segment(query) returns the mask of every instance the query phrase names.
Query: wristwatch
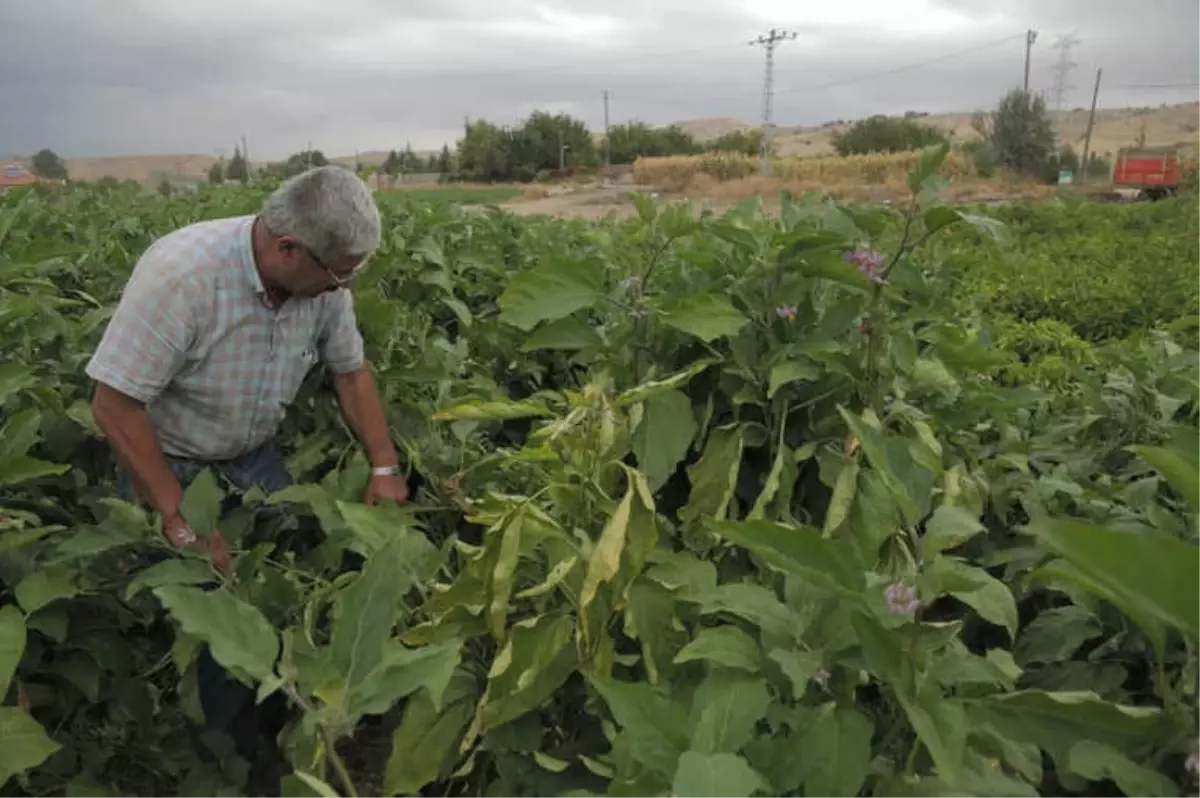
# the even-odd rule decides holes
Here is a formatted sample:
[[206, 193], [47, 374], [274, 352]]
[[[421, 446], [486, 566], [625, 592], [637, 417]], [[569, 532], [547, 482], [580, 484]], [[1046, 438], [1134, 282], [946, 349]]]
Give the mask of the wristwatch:
[[372, 476], [387, 476], [398, 475], [400, 472], [398, 466], [383, 466], [379, 467], [373, 467], [371, 471]]

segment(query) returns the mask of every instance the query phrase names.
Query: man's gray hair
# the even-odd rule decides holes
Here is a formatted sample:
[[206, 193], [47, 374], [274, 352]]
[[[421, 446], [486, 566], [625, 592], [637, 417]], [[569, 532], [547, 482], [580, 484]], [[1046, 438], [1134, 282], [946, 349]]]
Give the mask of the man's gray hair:
[[273, 235], [294, 237], [326, 265], [346, 257], [366, 257], [378, 247], [381, 239], [381, 224], [379, 211], [370, 188], [351, 169], [338, 165], [327, 165], [308, 170], [285, 181], [267, 199], [262, 212], [263, 223]]

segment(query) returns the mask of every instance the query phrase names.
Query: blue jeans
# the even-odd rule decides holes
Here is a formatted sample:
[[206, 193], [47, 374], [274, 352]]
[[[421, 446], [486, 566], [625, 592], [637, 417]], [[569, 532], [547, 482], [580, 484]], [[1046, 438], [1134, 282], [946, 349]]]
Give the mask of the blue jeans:
[[[205, 730], [225, 733], [232, 737], [238, 753], [253, 766], [258, 761], [277, 754], [273, 740], [269, 739], [267, 751], [260, 745], [263, 722], [273, 709], [281, 714], [283, 709], [269, 699], [260, 707], [255, 704], [255, 691], [228, 675], [213, 658], [207, 645], [202, 645], [197, 660], [197, 682], [200, 701], [205, 717]], [[242, 492], [257, 486], [270, 493], [282, 490], [294, 483], [280, 453], [273, 444], [267, 443], [232, 460], [210, 462], [166, 456], [168, 466], [185, 489], [200, 472], [210, 467], [219, 472]], [[124, 468], [118, 468], [117, 488], [120, 499], [132, 501], [134, 493], [132, 478]], [[221, 508], [221, 516], [225, 515], [241, 502], [237, 493], [226, 496]], [[275, 515], [281, 511], [276, 507], [266, 507], [261, 511], [263, 515]], [[196, 530], [202, 534], [209, 530]]]

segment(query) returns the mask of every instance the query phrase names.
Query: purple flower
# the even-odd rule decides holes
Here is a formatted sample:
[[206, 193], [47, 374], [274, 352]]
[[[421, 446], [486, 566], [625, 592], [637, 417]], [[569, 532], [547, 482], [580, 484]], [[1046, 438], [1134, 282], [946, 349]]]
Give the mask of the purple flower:
[[1192, 751], [1187, 758], [1185, 764], [1185, 768], [1191, 775], [1194, 778], [1200, 777], [1200, 747]]
[[890, 610], [898, 614], [911, 615], [922, 606], [917, 593], [916, 587], [897, 582], [889, 585], [884, 592], [885, 599]]
[[844, 256], [845, 261], [857, 264], [861, 272], [869, 277], [872, 282], [882, 285], [885, 281], [880, 272], [884, 264], [885, 256], [881, 254], [865, 250], [853, 250]]
[[796, 305], [787, 305], [776, 308], [777, 315], [782, 319], [786, 319], [789, 323], [793, 322], [798, 310]]

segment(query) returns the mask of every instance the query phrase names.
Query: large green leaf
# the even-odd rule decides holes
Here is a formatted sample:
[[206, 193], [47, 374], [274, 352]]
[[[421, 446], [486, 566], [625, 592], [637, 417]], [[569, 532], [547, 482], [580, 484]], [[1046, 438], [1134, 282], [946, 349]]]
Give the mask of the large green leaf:
[[701, 753], [738, 752], [752, 739], [758, 722], [766, 715], [770, 700], [765, 679], [759, 676], [721, 668], [712, 670], [694, 693], [689, 719], [691, 734], [690, 748]]
[[215, 581], [216, 577], [209, 562], [199, 559], [170, 559], [156, 564], [140, 572], [131, 580], [126, 589], [126, 599], [131, 599], [145, 590], [168, 585], [200, 585]]
[[834, 704], [827, 704], [820, 709], [805, 730], [798, 746], [802, 754], [803, 781], [806, 795], [831, 796], [856, 796], [866, 779], [871, 760], [872, 723], [863, 715], [854, 709], [835, 709]]
[[1102, 743], [1123, 752], [1151, 741], [1161, 728], [1161, 709], [1113, 704], [1090, 692], [1049, 692], [1037, 690], [1026, 690], [1014, 693], [999, 694], [969, 702], [967, 706], [967, 719], [971, 728], [989, 727], [997, 734], [1012, 740], [1035, 744], [1051, 756], [1057, 768], [1064, 773], [1072, 771], [1070, 755], [1072, 747], [1083, 740]]
[[522, 351], [530, 352], [540, 350], [574, 350], [587, 349], [601, 346], [603, 341], [592, 326], [585, 321], [575, 316], [569, 316], [548, 323], [539, 327], [522, 345]]
[[616, 681], [598, 676], [590, 676], [589, 681], [607, 704], [616, 722], [629, 737], [633, 757], [651, 769], [667, 777], [673, 776], [681, 754], [686, 750], [689, 738], [688, 714], [683, 706], [644, 683]]
[[1150, 463], [1185, 500], [1193, 513], [1200, 512], [1200, 470], [1195, 462], [1191, 461], [1179, 452], [1167, 448], [1146, 446], [1133, 446], [1129, 448]]
[[245, 674], [259, 682], [272, 678], [280, 644], [276, 630], [258, 609], [224, 590], [205, 591], [184, 585], [175, 584], [157, 587], [153, 591], [185, 633], [208, 644], [214, 659], [228, 669]]
[[975, 535], [985, 530], [979, 519], [966, 509], [956, 506], [943, 504], [936, 509], [927, 523], [922, 541], [923, 558], [927, 562], [943, 551], [961, 545]]
[[713, 532], [759, 555], [773, 566], [806, 579], [811, 583], [858, 600], [865, 587], [865, 579], [861, 570], [856, 567], [844, 544], [836, 539], [824, 539], [818, 530], [805, 526], [791, 526], [764, 521], [713, 522], [709, 526]]
[[934, 560], [927, 573], [934, 582], [938, 594], [948, 594], [969, 605], [984, 619], [1007, 629], [1012, 640], [1016, 638], [1019, 620], [1015, 600], [1010, 590], [1005, 584], [982, 569], [943, 555]]
[[42, 477], [62, 474], [69, 470], [70, 466], [43, 461], [23, 455], [3, 459], [0, 463], [0, 487], [11, 485]]
[[24, 618], [20, 610], [14, 605], [5, 605], [0, 608], [0, 698], [5, 695], [25, 649], [26, 639], [26, 628]]
[[474, 710], [475, 682], [470, 675], [459, 670], [455, 675], [445, 695], [445, 706], [439, 711], [435, 707], [433, 699], [427, 691], [419, 691], [405, 705], [403, 719], [393, 734], [392, 749], [385, 771], [385, 795], [417, 795], [423, 787], [436, 780], [452, 761], [457, 743], [466, 729]]
[[494, 661], [488, 676], [488, 686], [482, 702], [480, 717], [484, 729], [493, 729], [518, 718], [536, 708], [552, 696], [575, 670], [578, 660], [574, 639], [575, 622], [571, 615], [561, 614], [531, 618], [514, 624], [506, 641]]
[[596, 302], [602, 294], [604, 287], [604, 267], [595, 260], [576, 260], [560, 256], [555, 256], [546, 259], [533, 269], [517, 273], [511, 277], [497, 301], [501, 310], [500, 321], [526, 331], [532, 330], [539, 322], [560, 319]]
[[770, 792], [770, 787], [760, 775], [752, 769], [743, 757], [728, 753], [707, 754], [688, 750], [680, 758], [673, 781], [671, 795], [689, 798], [726, 798], [730, 796], [749, 796], [762, 792]]
[[1073, 772], [1091, 781], [1110, 779], [1128, 796], [1177, 796], [1181, 792], [1175, 783], [1161, 773], [1136, 764], [1119, 751], [1108, 745], [1091, 740], [1082, 740], [1072, 745], [1068, 753], [1070, 768]]
[[428, 692], [437, 711], [442, 709], [443, 697], [460, 661], [461, 641], [453, 640], [413, 649], [394, 641], [388, 641], [381, 661], [366, 677], [348, 690], [345, 703], [347, 717], [354, 721], [365, 714], [381, 714], [387, 711], [400, 699], [422, 689]]
[[696, 361], [684, 369], [661, 378], [647, 381], [619, 394], [614, 401], [614, 406], [623, 407], [647, 400], [660, 395], [675, 391], [687, 383], [694, 377], [718, 361], [711, 358]]
[[758, 644], [751, 636], [736, 626], [724, 625], [701, 629], [693, 640], [684, 647], [675, 657], [676, 664], [692, 661], [709, 661], [725, 667], [756, 673], [760, 670], [762, 662], [762, 654]]
[[49, 738], [42, 727], [22, 709], [15, 707], [0, 707], [0, 740], [4, 741], [0, 748], [0, 786], [5, 786], [12, 777], [38, 766], [50, 756], [60, 750], [61, 746]]
[[679, 463], [686, 455], [698, 429], [692, 410], [691, 403], [687, 396], [676, 390], [654, 396], [646, 401], [644, 415], [634, 431], [632, 444], [639, 470], [644, 474], [651, 491], [657, 491], [674, 473]]
[[80, 593], [80, 588], [78, 583], [79, 573], [72, 569], [62, 566], [39, 567], [19, 582], [14, 590], [17, 601], [27, 614], [31, 614], [54, 601], [72, 598]]
[[770, 659], [777, 663], [784, 674], [791, 683], [793, 691], [793, 696], [797, 701], [803, 696], [808, 687], [810, 681], [822, 667], [822, 657], [819, 652], [809, 651], [800, 651], [789, 649], [774, 649], [768, 655]]
[[354, 692], [383, 659], [385, 642], [391, 638], [394, 625], [401, 610], [401, 601], [413, 585], [407, 566], [403, 536], [398, 534], [368, 558], [360, 575], [338, 598], [338, 616], [334, 625], [330, 643], [333, 663], [342, 675], [346, 693]]
[[735, 491], [744, 443], [740, 429], [718, 429], [713, 430], [699, 460], [687, 469], [691, 490], [687, 505], [679, 511], [679, 518], [687, 523], [710, 518], [724, 518]]
[[1157, 622], [1176, 629], [1194, 641], [1200, 637], [1200, 610], [1195, 597], [1200, 594], [1200, 547], [1167, 535], [1150, 531], [1129, 532], [1099, 527], [1063, 519], [1041, 519], [1029, 525], [1027, 530], [1053, 551], [1065, 558], [1078, 572], [1060, 574], [1114, 604], [1143, 626]]
[[213, 469], [205, 468], [194, 478], [184, 491], [180, 509], [189, 526], [203, 536], [208, 536], [216, 528], [221, 511], [221, 504], [224, 497], [224, 492], [218, 483]]
[[662, 321], [669, 326], [707, 342], [721, 337], [734, 335], [750, 322], [728, 299], [721, 295], [705, 293], [680, 297], [669, 302], [663, 309]]

